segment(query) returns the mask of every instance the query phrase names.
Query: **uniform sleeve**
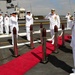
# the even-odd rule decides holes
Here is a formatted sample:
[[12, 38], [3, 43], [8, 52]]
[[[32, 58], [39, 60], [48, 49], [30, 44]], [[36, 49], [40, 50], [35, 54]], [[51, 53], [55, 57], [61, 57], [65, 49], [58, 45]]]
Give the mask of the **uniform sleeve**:
[[3, 17], [0, 17], [0, 22], [4, 21], [3, 20]]
[[59, 29], [60, 27], [60, 18], [58, 14], [57, 17], [57, 21], [58, 25], [57, 23]]
[[49, 19], [50, 12], [45, 18], [45, 19]]
[[68, 15], [66, 15], [65, 18], [68, 18]]
[[17, 22], [17, 19], [15, 18], [11, 18], [12, 23], [13, 22]]
[[10, 28], [11, 26], [12, 28], [13, 24], [17, 25], [17, 21], [16, 17], [11, 17], [9, 21], [10, 23], [9, 22], [10, 26]]
[[67, 18], [67, 15], [64, 17]]

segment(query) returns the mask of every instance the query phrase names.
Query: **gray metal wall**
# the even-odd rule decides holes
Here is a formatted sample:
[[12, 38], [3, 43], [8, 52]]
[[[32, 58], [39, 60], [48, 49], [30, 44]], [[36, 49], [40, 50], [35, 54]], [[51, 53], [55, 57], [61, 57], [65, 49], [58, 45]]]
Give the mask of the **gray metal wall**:
[[[16, 4], [17, 6], [17, 4], [16, 0], [12, 0], [12, 1], [13, 2], [9, 3], [8, 4], [6, 0], [0, 0], [0, 7], [1, 11], [0, 12], [4, 12], [2, 13], [3, 17], [5, 13], [8, 12], [8, 16], [13, 10], [14, 12], [14, 8], [11, 8], [11, 5], [12, 3], [15, 7]], [[10, 8], [6, 8], [9, 7], [10, 7]]]
[[5, 14], [7, 10], [6, 6], [6, 2], [7, 1], [3, 0], [4, 1], [0, 0], [0, 7], [1, 11], [0, 12], [4, 12], [2, 14], [4, 15]]

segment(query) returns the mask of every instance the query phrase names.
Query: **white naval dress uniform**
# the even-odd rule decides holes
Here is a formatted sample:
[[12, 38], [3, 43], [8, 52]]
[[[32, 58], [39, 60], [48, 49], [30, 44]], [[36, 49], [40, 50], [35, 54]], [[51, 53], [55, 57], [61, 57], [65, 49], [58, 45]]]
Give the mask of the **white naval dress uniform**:
[[0, 34], [3, 34], [3, 16], [0, 16]]
[[33, 24], [33, 18], [31, 13], [29, 17], [29, 15], [26, 15], [26, 30], [27, 36], [27, 40], [30, 41], [30, 25]]
[[5, 30], [6, 34], [9, 34], [9, 17], [7, 15], [5, 18], [4, 16], [4, 20]]
[[67, 28], [70, 28], [70, 22], [71, 20], [70, 19], [71, 15], [66, 15], [67, 21]]
[[13, 28], [15, 27], [17, 32], [15, 33], [17, 33], [16, 36], [18, 40], [18, 32], [19, 30], [18, 25], [18, 21], [16, 17], [11, 16], [10, 19], [11, 24], [11, 28], [12, 40], [12, 44], [14, 44], [13, 33]]
[[53, 44], [54, 42], [54, 27], [56, 24], [59, 29], [60, 27], [60, 20], [59, 16], [55, 14], [53, 15], [49, 13], [45, 18], [45, 19], [49, 19], [50, 23], [51, 36], [52, 38]]

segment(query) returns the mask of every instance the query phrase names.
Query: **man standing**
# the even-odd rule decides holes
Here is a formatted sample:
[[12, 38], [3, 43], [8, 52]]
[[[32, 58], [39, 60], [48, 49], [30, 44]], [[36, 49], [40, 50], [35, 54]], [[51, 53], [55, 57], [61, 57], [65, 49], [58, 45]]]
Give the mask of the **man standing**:
[[55, 14], [55, 9], [51, 9], [51, 13], [48, 14], [45, 18], [45, 19], [49, 19], [50, 23], [50, 27], [52, 40], [52, 44], [54, 44], [54, 27], [56, 24], [59, 29], [60, 27], [60, 20], [59, 15]]
[[27, 11], [26, 20], [26, 30], [27, 36], [27, 40], [30, 41], [30, 25], [33, 24], [33, 19], [32, 15], [30, 11]]
[[69, 12], [68, 13], [66, 16], [67, 20], [67, 28], [70, 28], [70, 18], [71, 16]]
[[18, 33], [19, 29], [18, 24], [18, 20], [16, 16], [16, 12], [14, 12], [16, 11], [12, 12], [12, 16], [10, 17], [11, 27], [12, 40], [12, 44], [14, 44], [13, 33], [13, 28], [15, 27], [17, 32], [15, 33], [17, 33], [16, 36], [18, 39]]
[[3, 34], [3, 17], [1, 13], [0, 14], [0, 34]]
[[6, 34], [9, 34], [9, 18], [6, 12], [5, 14], [4, 20], [5, 30]]

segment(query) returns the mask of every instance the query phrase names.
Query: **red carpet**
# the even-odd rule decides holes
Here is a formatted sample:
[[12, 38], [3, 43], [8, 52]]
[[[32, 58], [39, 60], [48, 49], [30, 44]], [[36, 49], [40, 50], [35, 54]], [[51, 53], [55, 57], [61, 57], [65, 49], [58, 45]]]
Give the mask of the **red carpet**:
[[[38, 47], [34, 49], [29, 52], [26, 53], [22, 55], [17, 58], [15, 58], [15, 59], [8, 62], [9, 63], [4, 64], [1, 66], [0, 67], [0, 75], [23, 75], [30, 69], [40, 62], [42, 58], [42, 46], [38, 46]], [[47, 51], [47, 55], [51, 54], [52, 53], [54, 49], [54, 45], [53, 45], [49, 42], [47, 42], [46, 45]], [[62, 40], [60, 36], [59, 38], [58, 43], [58, 45], [62, 45], [62, 41], [60, 40]], [[67, 36], [69, 35], [65, 36], [65, 40], [69, 40], [70, 37]]]

